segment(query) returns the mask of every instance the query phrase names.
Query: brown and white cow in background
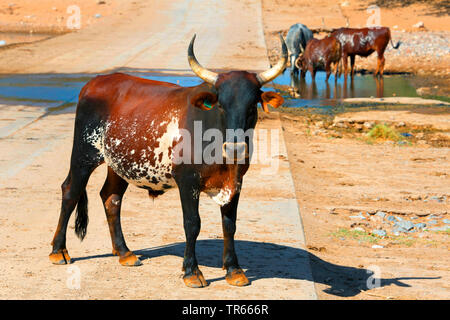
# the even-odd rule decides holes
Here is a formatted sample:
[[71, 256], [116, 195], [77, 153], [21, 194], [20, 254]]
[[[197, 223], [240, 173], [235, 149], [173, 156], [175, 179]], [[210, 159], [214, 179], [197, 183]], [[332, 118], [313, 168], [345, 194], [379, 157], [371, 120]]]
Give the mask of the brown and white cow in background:
[[348, 57], [350, 57], [351, 63], [351, 77], [353, 78], [354, 74], [355, 56], [367, 57], [376, 51], [378, 56], [376, 69], [374, 76], [380, 75], [382, 78], [384, 71], [385, 60], [384, 53], [389, 41], [390, 41], [393, 48], [397, 50], [400, 45], [399, 41], [395, 46], [393, 43], [391, 37], [390, 29], [386, 27], [373, 27], [369, 28], [340, 28], [333, 31], [330, 36], [335, 38], [340, 42], [342, 49], [342, 59], [344, 67], [344, 75], [346, 80], [348, 72]]

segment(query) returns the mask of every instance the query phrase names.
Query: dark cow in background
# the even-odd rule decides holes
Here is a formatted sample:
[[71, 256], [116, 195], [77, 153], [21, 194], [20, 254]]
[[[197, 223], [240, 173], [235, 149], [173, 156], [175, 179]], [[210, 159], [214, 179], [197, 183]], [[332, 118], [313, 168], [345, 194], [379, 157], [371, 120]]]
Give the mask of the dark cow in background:
[[[80, 93], [76, 113], [73, 146], [69, 173], [62, 185], [62, 205], [58, 224], [52, 243], [51, 262], [55, 264], [72, 263], [66, 247], [66, 233], [68, 222], [73, 210], [77, 207], [75, 231], [81, 240], [85, 236], [88, 222], [86, 185], [91, 174], [100, 164], [107, 163], [108, 174], [100, 195], [103, 202], [112, 241], [112, 253], [119, 256], [119, 262], [126, 266], [136, 266], [142, 263], [127, 246], [121, 230], [120, 213], [122, 199], [129, 183], [148, 190], [150, 197], [156, 197], [172, 187], [178, 187], [182, 206], [186, 244], [183, 265], [185, 284], [190, 287], [205, 287], [207, 283], [198, 267], [195, 251], [195, 242], [200, 231], [199, 192], [205, 192], [220, 205], [224, 237], [223, 266], [226, 271], [226, 280], [229, 284], [239, 286], [247, 285], [249, 281], [239, 265], [234, 246], [234, 237], [236, 226], [237, 209], [243, 176], [248, 171], [250, 160], [249, 147], [250, 137], [235, 137], [223, 143], [222, 149], [233, 150], [218, 154], [224, 161], [210, 164], [201, 159], [200, 163], [195, 161], [194, 139], [181, 139], [181, 131], [189, 131], [194, 136], [194, 122], [200, 121], [204, 130], [211, 129], [219, 130], [225, 138], [227, 129], [240, 129], [245, 131], [255, 127], [257, 120], [257, 104], [261, 103], [266, 112], [268, 104], [277, 107], [282, 104], [283, 98], [275, 92], [262, 92], [261, 87], [279, 75], [285, 68], [289, 56], [282, 36], [282, 56], [275, 66], [258, 74], [242, 71], [233, 71], [219, 74], [203, 68], [197, 61], [193, 52], [194, 35], [188, 50], [188, 59], [193, 72], [206, 82], [194, 87], [182, 87], [175, 84], [144, 79], [120, 73], [96, 77], [83, 87]], [[200, 144], [201, 152], [212, 143], [203, 140]], [[173, 151], [182, 143], [183, 156]], [[180, 156], [187, 157], [189, 161], [177, 161]], [[190, 154], [184, 154], [185, 150], [194, 151]], [[243, 162], [235, 161], [244, 158]]]
[[344, 74], [346, 80], [348, 72], [347, 69], [348, 57], [350, 57], [351, 63], [351, 76], [353, 79], [354, 73], [355, 55], [366, 57], [376, 51], [378, 57], [376, 70], [374, 76], [378, 75], [383, 76], [385, 60], [384, 55], [385, 50], [390, 40], [393, 49], [398, 49], [400, 42], [395, 45], [392, 42], [390, 29], [386, 27], [372, 27], [370, 28], [341, 28], [334, 30], [331, 34], [331, 36], [336, 38], [340, 43], [342, 47], [342, 57], [344, 68]]
[[299, 71], [295, 64], [296, 59], [297, 59], [301, 52], [305, 49], [307, 44], [309, 40], [313, 38], [313, 34], [311, 30], [303, 24], [298, 23], [291, 26], [287, 34], [286, 39], [286, 44], [289, 52], [290, 62], [290, 70], [291, 76], [297, 76]]
[[297, 68], [301, 69], [301, 77], [304, 78], [307, 70], [311, 73], [312, 80], [315, 81], [316, 70], [320, 68], [326, 70], [326, 81], [328, 81], [331, 71], [332, 63], [335, 67], [335, 81], [337, 81], [338, 75], [339, 65], [341, 57], [341, 44], [333, 37], [327, 37], [319, 40], [314, 38], [309, 41], [304, 51], [299, 56], [295, 62]]

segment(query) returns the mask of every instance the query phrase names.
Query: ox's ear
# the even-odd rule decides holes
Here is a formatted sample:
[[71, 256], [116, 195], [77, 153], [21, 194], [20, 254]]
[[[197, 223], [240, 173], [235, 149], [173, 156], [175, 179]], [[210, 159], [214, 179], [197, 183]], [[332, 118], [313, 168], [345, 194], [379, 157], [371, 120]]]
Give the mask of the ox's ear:
[[261, 102], [263, 109], [265, 112], [269, 112], [268, 105], [270, 105], [274, 108], [277, 108], [282, 105], [284, 101], [283, 97], [279, 94], [275, 92], [266, 92], [262, 93], [261, 98], [262, 102]]
[[191, 98], [191, 104], [203, 110], [211, 110], [216, 102], [217, 102], [217, 95], [211, 92], [204, 91], [196, 94]]

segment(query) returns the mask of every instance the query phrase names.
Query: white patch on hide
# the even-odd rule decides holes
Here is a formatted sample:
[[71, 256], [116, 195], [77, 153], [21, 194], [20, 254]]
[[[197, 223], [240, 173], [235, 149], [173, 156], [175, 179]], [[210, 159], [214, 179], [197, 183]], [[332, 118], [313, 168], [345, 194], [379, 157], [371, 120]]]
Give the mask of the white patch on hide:
[[215, 202], [221, 206], [223, 206], [227, 204], [231, 201], [231, 197], [232, 191], [227, 187], [225, 187], [221, 189], [212, 189], [205, 192], [215, 201]]
[[[170, 122], [164, 121], [156, 125], [160, 128], [167, 123], [165, 130], [162, 134], [154, 127], [149, 130], [152, 134], [156, 135], [157, 139], [146, 137], [139, 137], [145, 141], [153, 140], [157, 147], [155, 148], [148, 146], [144, 149], [133, 149], [128, 151], [128, 155], [133, 155], [138, 151], [139, 157], [131, 159], [127, 157], [127, 152], [116, 152], [113, 147], [118, 145], [113, 143], [118, 140], [117, 138], [111, 139], [112, 143], [108, 142], [105, 151], [105, 162], [120, 176], [129, 183], [141, 187], [148, 187], [154, 190], [161, 190], [168, 187], [173, 187], [177, 185], [171, 176], [172, 172], [173, 155], [170, 149], [175, 141], [179, 140], [181, 136], [179, 132], [178, 121], [178, 117], [172, 117]], [[126, 134], [127, 139], [119, 140], [124, 143], [134, 138], [136, 129], [131, 127], [131, 131]]]

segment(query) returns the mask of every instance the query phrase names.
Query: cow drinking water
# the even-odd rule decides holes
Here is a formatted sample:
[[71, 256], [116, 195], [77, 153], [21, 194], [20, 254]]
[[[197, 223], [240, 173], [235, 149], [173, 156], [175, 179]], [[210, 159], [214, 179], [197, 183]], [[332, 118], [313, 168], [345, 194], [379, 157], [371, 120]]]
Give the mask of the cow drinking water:
[[292, 25], [289, 30], [286, 37], [286, 44], [288, 49], [290, 60], [290, 71], [291, 77], [297, 77], [299, 72], [298, 68], [295, 64], [295, 62], [302, 51], [302, 47], [304, 49], [309, 41], [313, 38], [313, 34], [311, 30], [305, 25], [300, 23], [295, 23], [297, 24]]
[[319, 40], [314, 38], [309, 41], [305, 49], [301, 48], [301, 53], [295, 62], [295, 64], [301, 71], [301, 77], [304, 78], [307, 71], [311, 73], [312, 80], [315, 81], [315, 75], [318, 68], [326, 70], [326, 81], [328, 81], [331, 71], [331, 67], [334, 63], [335, 69], [335, 81], [337, 81], [338, 76], [339, 64], [341, 57], [341, 45], [334, 37], [327, 37]]
[[[100, 164], [106, 163], [108, 172], [106, 180], [100, 194], [104, 207], [112, 241], [112, 252], [119, 257], [119, 262], [126, 266], [136, 266], [142, 263], [127, 246], [121, 230], [120, 213], [123, 196], [129, 184], [148, 190], [150, 196], [155, 197], [174, 187], [178, 187], [182, 206], [186, 245], [183, 263], [184, 283], [190, 287], [205, 287], [207, 283], [198, 267], [195, 251], [195, 242], [200, 231], [199, 192], [205, 192], [220, 205], [224, 237], [223, 267], [226, 271], [226, 280], [230, 285], [243, 286], [250, 283], [238, 263], [234, 247], [237, 209], [243, 176], [250, 166], [249, 137], [234, 137], [224, 141], [219, 155], [220, 161], [211, 163], [196, 159], [195, 141], [181, 134], [194, 132], [196, 123], [200, 123], [204, 130], [211, 129], [221, 132], [226, 137], [226, 130], [241, 130], [246, 131], [255, 127], [257, 120], [257, 104], [261, 103], [264, 110], [268, 111], [268, 104], [277, 107], [283, 103], [283, 98], [275, 92], [261, 92], [261, 86], [279, 75], [285, 68], [288, 57], [287, 49], [282, 36], [282, 57], [273, 67], [258, 74], [244, 71], [233, 71], [225, 73], [216, 73], [200, 66], [193, 52], [194, 36], [188, 48], [188, 61], [195, 74], [206, 82], [194, 87], [182, 87], [175, 84], [144, 79], [120, 73], [98, 76], [91, 80], [81, 89], [76, 113], [73, 146], [69, 173], [62, 185], [62, 205], [58, 224], [52, 243], [51, 262], [55, 264], [72, 263], [66, 247], [66, 233], [69, 217], [77, 206], [75, 230], [80, 239], [84, 238], [88, 222], [86, 185], [91, 174]], [[200, 144], [202, 152], [209, 143]]]

